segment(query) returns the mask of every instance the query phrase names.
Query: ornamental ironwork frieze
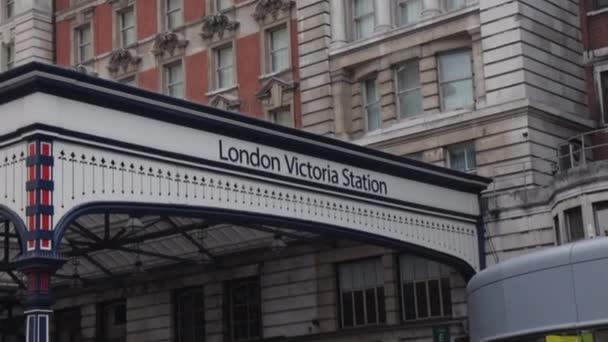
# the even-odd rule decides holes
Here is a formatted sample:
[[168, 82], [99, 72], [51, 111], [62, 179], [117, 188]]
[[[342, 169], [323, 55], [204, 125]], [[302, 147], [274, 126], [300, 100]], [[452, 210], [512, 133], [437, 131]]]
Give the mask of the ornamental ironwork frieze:
[[239, 22], [231, 19], [226, 15], [222, 13], [217, 13], [219, 14], [215, 14], [204, 16], [202, 22], [203, 22], [201, 36], [204, 39], [212, 39], [216, 35], [221, 39], [224, 35], [226, 31], [234, 31], [239, 27]]
[[260, 0], [256, 6], [254, 13], [252, 15], [256, 21], [260, 21], [265, 20], [266, 16], [271, 15], [275, 18], [277, 17], [280, 11], [289, 12], [295, 4], [295, 2], [291, 0]]
[[109, 63], [107, 67], [111, 73], [117, 73], [121, 68], [123, 72], [126, 72], [130, 66], [136, 66], [140, 64], [142, 59], [138, 56], [134, 56], [128, 49], [119, 49], [111, 52]]

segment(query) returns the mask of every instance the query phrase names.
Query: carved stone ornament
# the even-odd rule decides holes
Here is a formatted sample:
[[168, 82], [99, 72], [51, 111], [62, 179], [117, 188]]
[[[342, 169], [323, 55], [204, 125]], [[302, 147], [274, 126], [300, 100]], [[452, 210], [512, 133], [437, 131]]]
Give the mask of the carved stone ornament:
[[152, 53], [157, 56], [161, 56], [165, 53], [172, 55], [174, 54], [176, 49], [184, 49], [188, 46], [189, 41], [185, 39], [180, 39], [177, 33], [171, 32], [164, 32], [159, 34], [155, 37], [154, 44], [152, 49]]
[[297, 86], [297, 82], [288, 82], [277, 77], [272, 77], [266, 81], [256, 96], [266, 107], [271, 108], [275, 108], [283, 106], [289, 101], [288, 95], [292, 95], [293, 91]]
[[228, 94], [217, 94], [210, 99], [209, 104], [214, 107], [225, 110], [235, 111], [240, 108], [241, 102], [236, 96]]
[[233, 31], [237, 29], [239, 25], [238, 21], [231, 20], [227, 15], [220, 13], [216, 14], [204, 16], [202, 21], [203, 23], [201, 35], [204, 39], [211, 39], [216, 33], [220, 39], [222, 38], [226, 30]]
[[133, 4], [134, 1], [132, 0], [106, 0], [107, 3], [113, 6], [114, 9], [121, 9]]
[[267, 15], [272, 15], [275, 19], [278, 15], [279, 11], [287, 12], [294, 6], [295, 2], [291, 0], [260, 0], [257, 5], [253, 14], [252, 15], [256, 21], [264, 20]]
[[110, 56], [109, 64], [107, 67], [110, 72], [114, 73], [118, 72], [121, 67], [123, 72], [126, 72], [130, 65], [138, 65], [141, 61], [141, 57], [136, 56], [132, 55], [128, 49], [119, 49], [112, 52]]

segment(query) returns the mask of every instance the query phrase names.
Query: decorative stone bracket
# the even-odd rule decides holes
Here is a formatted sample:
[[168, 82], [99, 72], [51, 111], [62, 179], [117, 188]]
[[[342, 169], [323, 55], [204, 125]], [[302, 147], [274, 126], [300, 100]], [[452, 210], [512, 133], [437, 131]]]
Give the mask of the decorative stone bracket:
[[289, 0], [260, 0], [257, 5], [253, 14], [252, 13], [253, 18], [257, 21], [261, 21], [265, 19], [267, 15], [271, 15], [275, 18], [277, 17], [280, 11], [288, 12], [295, 5], [295, 1]]
[[275, 108], [283, 106], [290, 103], [292, 100], [285, 95], [291, 94], [297, 86], [297, 82], [288, 82], [276, 77], [271, 77], [273, 78], [268, 79], [256, 95], [259, 100], [268, 108]]
[[201, 35], [203, 39], [211, 39], [217, 34], [219, 38], [223, 37], [225, 31], [234, 31], [239, 27], [239, 22], [230, 19], [227, 15], [220, 13], [216, 14], [210, 15], [203, 17], [203, 23]]
[[126, 72], [131, 65], [135, 66], [141, 63], [141, 57], [135, 56], [127, 49], [119, 49], [111, 52], [109, 63], [107, 69], [112, 73], [118, 73], [121, 68], [123, 72]]
[[151, 51], [154, 55], [158, 57], [162, 57], [166, 53], [172, 56], [175, 54], [176, 50], [181, 50], [181, 53], [186, 48], [189, 42], [188, 40], [180, 38], [177, 33], [171, 32], [164, 32], [158, 34], [155, 38], [153, 47]]

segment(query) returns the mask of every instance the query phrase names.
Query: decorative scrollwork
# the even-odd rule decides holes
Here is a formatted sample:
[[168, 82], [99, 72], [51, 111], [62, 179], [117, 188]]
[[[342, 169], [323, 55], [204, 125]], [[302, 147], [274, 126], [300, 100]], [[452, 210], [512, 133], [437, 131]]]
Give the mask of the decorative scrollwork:
[[118, 72], [121, 67], [124, 73], [126, 72], [130, 65], [138, 65], [141, 61], [141, 57], [135, 56], [127, 49], [118, 49], [111, 53], [108, 67], [107, 67], [110, 72], [114, 73]]
[[203, 17], [203, 23], [201, 35], [203, 39], [211, 39], [217, 34], [220, 39], [224, 36], [225, 31], [233, 31], [237, 29], [239, 25], [239, 22], [230, 19], [227, 15], [220, 13], [216, 14], [210, 15]]
[[257, 5], [253, 14], [252, 15], [256, 21], [260, 21], [265, 19], [267, 15], [272, 15], [275, 19], [278, 15], [279, 11], [287, 12], [294, 6], [295, 2], [291, 0], [260, 0]]
[[152, 53], [157, 56], [167, 53], [170, 55], [174, 54], [176, 49], [185, 49], [190, 41], [180, 38], [177, 33], [173, 32], [161, 32], [155, 37], [154, 44], [152, 49]]

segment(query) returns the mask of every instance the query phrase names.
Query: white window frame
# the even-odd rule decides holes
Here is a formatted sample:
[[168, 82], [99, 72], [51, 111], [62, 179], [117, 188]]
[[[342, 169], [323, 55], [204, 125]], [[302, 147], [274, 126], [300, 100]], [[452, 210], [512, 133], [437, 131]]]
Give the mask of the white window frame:
[[[281, 23], [283, 24], [276, 25], [265, 30], [266, 48], [266, 57], [265, 55], [267, 74], [273, 74], [282, 72], [291, 68], [291, 47], [289, 27], [288, 23]], [[282, 69], [273, 70], [273, 57], [275, 53], [283, 50], [287, 52], [287, 62], [286, 66]], [[273, 49], [273, 45], [272, 34], [280, 30], [284, 30], [286, 34], [286, 46], [282, 48], [277, 49]]]
[[[73, 31], [75, 36], [74, 43], [76, 49], [75, 54], [75, 64], [80, 64], [85, 63], [94, 57], [93, 44], [93, 26], [91, 22], [87, 22], [75, 27]], [[81, 42], [81, 33], [86, 27], [89, 31], [89, 40], [86, 44]], [[91, 57], [84, 59], [82, 55], [82, 50], [85, 46], [89, 51]]]
[[445, 11], [455, 11], [466, 7], [467, 5], [467, 0], [453, 0], [456, 1], [461, 1], [462, 3], [462, 5], [455, 7], [451, 7], [449, 6], [450, 0], [444, 0], [445, 7]]
[[231, 2], [230, 6], [223, 8], [222, 9], [220, 5], [222, 1], [223, 0], [213, 0], [214, 10], [217, 13], [221, 13], [229, 11], [235, 7], [234, 0], [229, 1]]
[[[445, 150], [446, 154], [446, 158], [448, 162], [448, 168], [452, 168], [451, 154], [450, 151], [455, 150], [464, 149], [465, 163], [465, 170], [458, 170], [462, 172], [472, 173], [477, 170], [477, 160], [476, 162], [477, 153], [474, 141], [467, 141], [465, 142], [459, 143], [447, 146]], [[469, 164], [467, 148], [472, 146], [474, 157], [475, 167], [470, 169]]]
[[599, 101], [600, 109], [602, 117], [601, 124], [604, 126], [608, 125], [608, 99], [602, 90], [603, 86], [602, 81], [602, 74], [606, 73], [608, 76], [608, 63], [605, 63], [594, 66], [594, 76], [595, 80], [597, 97]]
[[[400, 255], [399, 260], [399, 289], [401, 296], [401, 308], [402, 320], [408, 322], [431, 319], [452, 317], [452, 308], [451, 285], [449, 280], [450, 274], [453, 270], [449, 266], [430, 260], [421, 257], [409, 255]], [[431, 303], [430, 282], [438, 281], [440, 315], [432, 315]], [[414, 318], [407, 319], [407, 309], [406, 296], [404, 288], [405, 284], [412, 284], [414, 293]], [[418, 306], [418, 292], [417, 285], [422, 282], [425, 288], [426, 306], [427, 317], [420, 317], [421, 313]], [[416, 277], [416, 273], [421, 271], [416, 269], [421, 266], [425, 269], [423, 271], [427, 275], [423, 277]], [[407, 268], [405, 264], [406, 261], [410, 262], [413, 274], [412, 276], [406, 272]], [[446, 298], [450, 298], [449, 307], [444, 306]], [[444, 282], [447, 282], [448, 293], [444, 293]], [[430, 275], [431, 269], [435, 269], [436, 275]]]
[[[444, 51], [436, 55], [437, 65], [438, 78], [439, 94], [440, 108], [442, 112], [448, 110], [455, 110], [467, 108], [474, 106], [475, 102], [475, 74], [473, 56], [472, 49], [467, 48], [445, 51]], [[452, 54], [460, 53], [461, 52], [468, 52], [470, 59], [470, 64], [471, 72], [470, 77], [459, 78], [457, 79], [452, 79], [448, 81], [442, 80], [442, 71], [440, 67], [441, 63], [440, 59], [444, 56]], [[442, 89], [442, 85], [445, 84], [468, 80], [469, 78], [471, 81], [471, 103], [465, 105], [461, 107], [453, 108], [446, 109], [444, 102], [444, 97]]]
[[358, 35], [357, 30], [357, 23], [363, 18], [370, 16], [373, 18], [374, 29], [376, 25], [376, 16], [375, 18], [376, 12], [375, 1], [371, 0], [363, 0], [372, 2], [372, 9], [371, 13], [366, 13], [356, 17], [355, 8], [356, 7], [355, 2], [358, 0], [351, 0], [350, 3], [351, 30], [351, 36], [354, 41], [368, 38], [370, 37], [362, 37]]
[[[163, 65], [163, 72], [164, 86], [165, 94], [171, 96], [178, 98], [184, 98], [186, 90], [185, 86], [184, 77], [184, 68], [183, 64], [181, 60], [176, 60]], [[181, 68], [181, 72], [180, 79], [176, 81], [172, 81], [170, 78], [171, 72], [170, 74], [170, 69], [178, 66]], [[177, 96], [171, 92], [177, 86], [181, 86], [182, 92], [181, 96]]]
[[[386, 300], [386, 296], [384, 282], [384, 269], [381, 257], [365, 259], [337, 264], [338, 287], [339, 297], [338, 303], [340, 311], [340, 326], [344, 329], [350, 329], [359, 327], [380, 325], [386, 323], [386, 304], [381, 302]], [[364, 271], [366, 264], [373, 263], [376, 274], [376, 284], [365, 284], [360, 288], [355, 288], [353, 283], [350, 289], [344, 288], [348, 285], [342, 279], [342, 274], [347, 272], [347, 268], [361, 267], [358, 269]], [[345, 318], [344, 293], [354, 293], [351, 297], [352, 303], [353, 322], [352, 326], [345, 326]], [[376, 322], [371, 322], [368, 316], [367, 303], [367, 290], [373, 290], [376, 307]], [[357, 324], [356, 317], [357, 317], [354, 292], [358, 292], [363, 291], [363, 314], [364, 320], [363, 324]], [[381, 287], [382, 295], [377, 292]], [[364, 273], [361, 277], [366, 278]], [[381, 280], [377, 278], [381, 276]]]
[[[235, 64], [236, 59], [234, 45], [231, 41], [231, 43], [218, 46], [212, 49], [213, 55], [213, 77], [216, 90], [229, 89], [233, 87], [237, 84], [236, 63]], [[220, 71], [231, 67], [232, 71], [232, 77], [233, 81], [232, 84], [226, 85], [220, 85]], [[229, 48], [232, 50], [231, 63], [230, 65], [222, 66], [220, 68], [220, 51], [226, 49]]]
[[[378, 79], [375, 77], [371, 78], [367, 78], [361, 81], [361, 91], [363, 102], [363, 108], [366, 131], [369, 132], [380, 130], [382, 127], [383, 120], [382, 119], [381, 103], [381, 98], [379, 92]], [[378, 106], [378, 117], [379, 122], [377, 128], [371, 129], [369, 124], [370, 120], [370, 113], [369, 108], [376, 105]], [[372, 102], [368, 99], [367, 84], [369, 82], [374, 82], [375, 86], [375, 93], [376, 99]]]
[[408, 2], [421, 1], [419, 2], [423, 3], [423, 0], [397, 0], [397, 11], [396, 15], [397, 21], [399, 26], [407, 26], [415, 24], [419, 22], [422, 18], [422, 11], [419, 15], [418, 18], [419, 19], [414, 22], [403, 23], [402, 11], [402, 7], [406, 6]]
[[[423, 113], [424, 109], [423, 110], [422, 86], [420, 76], [420, 71], [419, 60], [413, 59], [400, 64], [396, 66], [394, 74], [395, 83], [395, 93], [397, 108], [398, 117], [401, 121], [401, 119], [409, 118], [417, 116]], [[402, 68], [411, 65], [416, 65], [418, 72], [418, 86], [401, 90], [400, 87], [398, 75], [400, 68]], [[407, 115], [403, 115], [401, 105], [400, 96], [407, 93], [416, 92], [414, 91], [419, 91], [420, 103], [420, 109], [418, 112]]]
[[[135, 44], [138, 40], [137, 35], [137, 21], [135, 9], [135, 5], [131, 5], [117, 12], [118, 25], [119, 41], [120, 46], [124, 48], [125, 47]], [[131, 26], [125, 27], [124, 24], [124, 19], [123, 15], [127, 12], [132, 12], [133, 22]], [[125, 33], [129, 30], [134, 30], [134, 41], [129, 43], [125, 43]]]
[[[171, 0], [164, 0], [163, 4], [164, 6], [164, 21], [165, 27], [166, 29], [171, 31], [176, 29], [184, 25], [184, 14], [183, 9], [184, 7], [183, 0], [178, 0], [179, 6], [178, 8], [172, 9], [169, 8], [169, 3], [170, 5]], [[176, 12], [180, 12], [181, 16], [180, 17], [180, 24], [173, 27], [170, 26], [170, 21], [169, 19], [171, 14], [175, 13]]]

